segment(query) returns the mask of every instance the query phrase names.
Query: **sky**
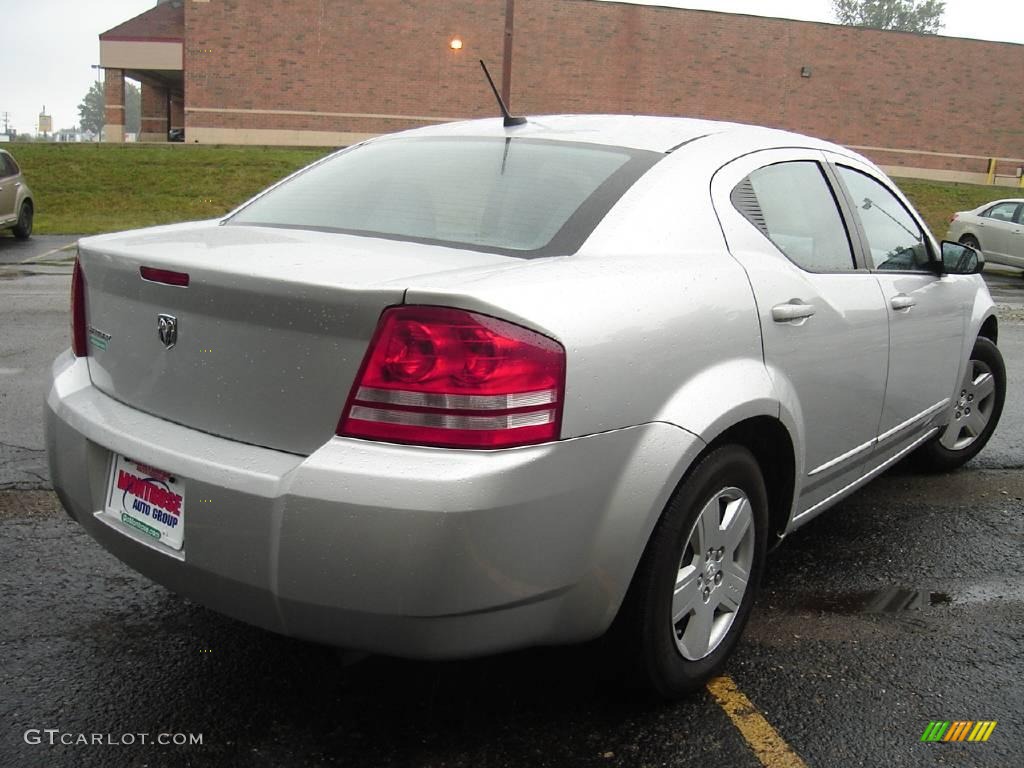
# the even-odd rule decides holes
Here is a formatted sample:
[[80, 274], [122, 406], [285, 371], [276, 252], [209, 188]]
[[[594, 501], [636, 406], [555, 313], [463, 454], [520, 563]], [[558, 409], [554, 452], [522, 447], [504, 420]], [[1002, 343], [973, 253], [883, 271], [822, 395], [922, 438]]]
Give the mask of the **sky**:
[[[71, 128], [78, 123], [77, 106], [95, 80], [97, 72], [90, 67], [99, 60], [98, 34], [154, 6], [156, 0], [0, 0], [0, 15], [8, 32], [0, 49], [0, 130], [7, 112], [9, 124], [20, 132], [35, 133], [37, 117], [44, 107], [52, 117], [54, 129]], [[943, 34], [1024, 44], [1024, 0], [947, 0]], [[828, 22], [833, 20], [830, 0], [663, 0], [659, 2], [635, 1], [650, 4]]]

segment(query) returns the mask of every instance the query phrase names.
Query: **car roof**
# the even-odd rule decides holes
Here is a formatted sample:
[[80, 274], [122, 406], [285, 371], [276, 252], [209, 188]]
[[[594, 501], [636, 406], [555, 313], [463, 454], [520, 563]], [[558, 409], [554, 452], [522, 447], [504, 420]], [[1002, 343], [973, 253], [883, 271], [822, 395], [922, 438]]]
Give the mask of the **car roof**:
[[528, 117], [525, 124], [506, 129], [501, 118], [495, 118], [447, 123], [407, 131], [381, 138], [420, 136], [452, 137], [456, 136], [479, 137], [515, 137], [559, 141], [583, 142], [665, 153], [712, 136], [728, 140], [715, 142], [718, 146], [729, 145], [735, 154], [770, 147], [806, 147], [825, 150], [840, 150], [838, 146], [825, 141], [782, 130], [736, 123], [677, 117], [630, 115], [543, 115]]
[[985, 203], [974, 210], [982, 210], [1003, 203], [1010, 203], [1019, 204], [1024, 203], [1024, 198], [1008, 198], [1004, 199], [993, 200]]

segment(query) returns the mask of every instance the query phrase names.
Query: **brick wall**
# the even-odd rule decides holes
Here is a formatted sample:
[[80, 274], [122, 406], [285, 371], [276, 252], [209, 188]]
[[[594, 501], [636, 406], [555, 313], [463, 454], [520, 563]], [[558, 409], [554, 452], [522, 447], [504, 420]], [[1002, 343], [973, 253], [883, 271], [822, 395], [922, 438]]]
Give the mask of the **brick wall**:
[[117, 69], [105, 69], [104, 86], [105, 114], [104, 121], [106, 125], [124, 126], [125, 120], [125, 84], [123, 70]]
[[184, 128], [184, 102], [181, 96], [173, 92], [170, 98], [170, 128]]
[[[213, 0], [207, 3], [187, 2], [185, 58], [186, 125], [190, 138], [196, 127], [229, 128], [282, 128], [313, 131], [385, 132], [425, 124], [424, 118], [455, 118], [493, 114], [493, 100], [484, 86], [476, 58], [484, 56], [499, 77], [504, 1], [455, 0], [444, 5], [446, 12], [441, 14], [438, 3], [426, 0], [262, 0]], [[447, 44], [457, 34], [467, 41], [466, 49], [455, 55]], [[266, 110], [329, 114], [267, 115]], [[227, 108], [232, 112], [194, 111]]]
[[110, 142], [120, 142], [124, 140], [125, 106], [125, 86], [123, 70], [119, 69], [106, 68], [104, 75], [104, 89], [105, 117], [103, 129], [103, 140]]
[[167, 89], [156, 84], [143, 81], [141, 85], [141, 127], [139, 139], [143, 141], [166, 141], [168, 128], [167, 105]]
[[[858, 29], [823, 24], [585, 0], [517, 0], [511, 107], [527, 113], [606, 112], [682, 115], [749, 122], [791, 129], [855, 146], [926, 152], [920, 155], [867, 150], [878, 162], [944, 170], [985, 172], [988, 157], [1024, 157], [1023, 91], [1024, 46]], [[475, 60], [485, 58], [500, 83], [504, 0], [262, 0], [186, 1], [186, 125], [191, 128], [377, 133], [444, 119], [491, 115], [497, 112]], [[457, 35], [465, 46], [456, 54], [447, 45]]]

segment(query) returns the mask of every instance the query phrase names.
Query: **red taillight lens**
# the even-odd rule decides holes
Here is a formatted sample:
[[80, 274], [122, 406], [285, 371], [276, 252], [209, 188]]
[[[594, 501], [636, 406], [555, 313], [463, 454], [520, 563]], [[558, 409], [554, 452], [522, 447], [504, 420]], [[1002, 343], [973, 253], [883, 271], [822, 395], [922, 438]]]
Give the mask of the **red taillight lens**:
[[559, 438], [564, 390], [565, 354], [561, 345], [545, 336], [502, 320], [462, 310], [424, 306], [391, 307], [383, 313], [339, 423], [337, 435], [441, 447], [486, 448], [511, 447], [554, 440]]
[[77, 357], [88, 356], [88, 347], [85, 302], [85, 280], [79, 260], [76, 256], [73, 273], [71, 292], [71, 332], [72, 352]]
[[190, 282], [189, 274], [180, 272], [143, 266], [140, 269], [140, 274], [143, 279], [153, 282], [182, 287], [187, 287]]

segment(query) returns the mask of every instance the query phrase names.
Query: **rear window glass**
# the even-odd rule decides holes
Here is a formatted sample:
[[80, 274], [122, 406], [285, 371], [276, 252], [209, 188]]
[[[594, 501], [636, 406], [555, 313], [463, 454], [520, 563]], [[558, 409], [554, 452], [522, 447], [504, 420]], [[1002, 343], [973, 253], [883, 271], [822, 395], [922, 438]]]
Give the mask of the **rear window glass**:
[[574, 253], [629, 186], [663, 156], [657, 153], [581, 143], [460, 137], [382, 140], [351, 149], [310, 168], [241, 209], [227, 223], [322, 230], [443, 245], [527, 257]]

